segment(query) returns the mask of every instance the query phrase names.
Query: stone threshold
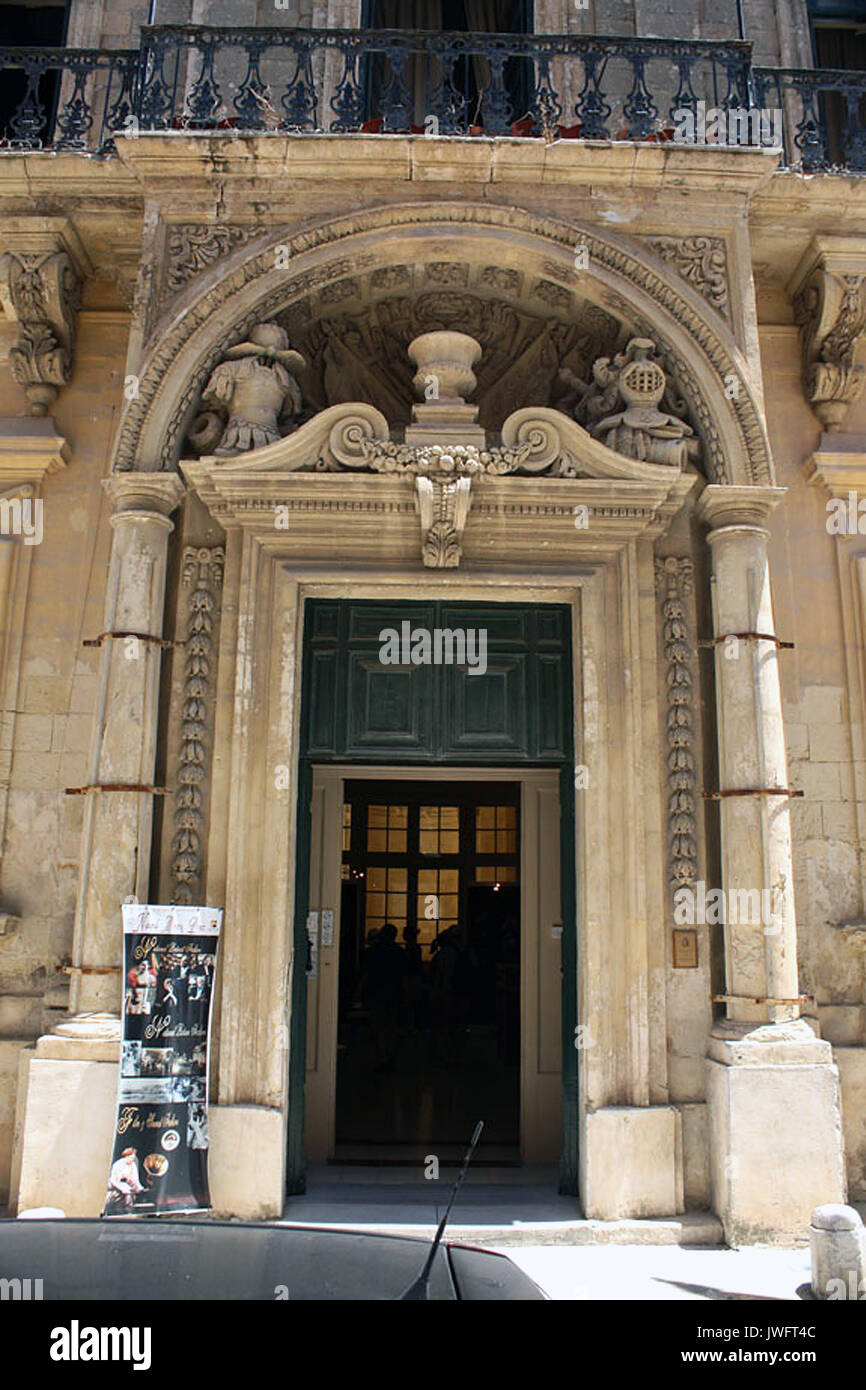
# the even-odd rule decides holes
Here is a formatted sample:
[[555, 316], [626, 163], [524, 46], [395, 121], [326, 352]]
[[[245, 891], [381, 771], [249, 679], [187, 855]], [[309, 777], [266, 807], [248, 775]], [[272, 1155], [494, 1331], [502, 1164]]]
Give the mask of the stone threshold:
[[[463, 1221], [448, 1224], [447, 1240], [481, 1246], [547, 1246], [556, 1245], [589, 1246], [616, 1245], [715, 1247], [724, 1246], [723, 1227], [717, 1217], [707, 1212], [690, 1213], [670, 1218], [603, 1220], [519, 1221], [501, 1223], [501, 1213], [464, 1212]], [[436, 1229], [435, 1222], [401, 1220], [398, 1214], [391, 1220], [358, 1209], [339, 1220], [310, 1215], [306, 1220], [283, 1219], [279, 1224], [292, 1228], [311, 1227], [335, 1230], [351, 1230], [367, 1233], [431, 1237]], [[336, 1217], [339, 1210], [333, 1209], [327, 1216]]]

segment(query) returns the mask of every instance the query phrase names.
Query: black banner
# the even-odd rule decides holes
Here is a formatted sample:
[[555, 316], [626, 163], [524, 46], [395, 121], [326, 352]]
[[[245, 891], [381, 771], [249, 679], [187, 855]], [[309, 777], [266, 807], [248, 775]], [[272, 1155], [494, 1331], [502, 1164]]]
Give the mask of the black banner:
[[104, 1216], [200, 1211], [210, 1209], [208, 1178], [208, 1058], [211, 1003], [222, 912], [218, 908], [123, 905], [124, 961], [124, 998], [117, 1122]]

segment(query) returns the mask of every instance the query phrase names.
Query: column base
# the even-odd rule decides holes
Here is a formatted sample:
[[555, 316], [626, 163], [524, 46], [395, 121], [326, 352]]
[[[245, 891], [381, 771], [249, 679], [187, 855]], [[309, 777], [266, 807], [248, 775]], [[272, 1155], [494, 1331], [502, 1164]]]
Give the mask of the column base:
[[729, 1245], [799, 1243], [808, 1240], [811, 1212], [821, 1204], [846, 1202], [846, 1192], [838, 1073], [829, 1043], [817, 1039], [803, 1019], [791, 1022], [756, 1026], [723, 1024], [712, 1032], [708, 1048], [708, 1101], [710, 1128], [710, 1164], [713, 1207], [722, 1222]]
[[681, 1122], [678, 1111], [672, 1106], [610, 1107], [587, 1113], [585, 1119], [583, 1212], [588, 1219], [610, 1220], [670, 1217], [683, 1211]]
[[[13, 1193], [11, 1205], [14, 1211], [47, 1206], [59, 1208], [69, 1217], [93, 1217], [101, 1215], [104, 1204], [115, 1127], [119, 1048], [119, 1019], [116, 1040], [104, 1036], [89, 1036], [64, 1031], [39, 1038], [23, 1075], [16, 1125], [16, 1152], [12, 1167], [17, 1179], [17, 1195]], [[66, 1030], [79, 1019], [59, 1026]]]
[[285, 1200], [285, 1171], [286, 1131], [283, 1111], [260, 1106], [233, 1105], [209, 1107], [209, 1183], [212, 1206], [215, 1216], [257, 1220], [281, 1218]]

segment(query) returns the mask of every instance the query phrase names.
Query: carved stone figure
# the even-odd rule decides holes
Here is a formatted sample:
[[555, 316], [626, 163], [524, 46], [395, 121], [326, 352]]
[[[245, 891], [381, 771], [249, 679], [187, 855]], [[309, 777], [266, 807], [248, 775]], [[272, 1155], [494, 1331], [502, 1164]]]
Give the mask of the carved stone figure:
[[[665, 373], [653, 357], [657, 349], [651, 339], [632, 338], [623, 353], [616, 355], [611, 365], [604, 357], [593, 365], [594, 385], [585, 393], [574, 413], [579, 421], [582, 415], [588, 430], [614, 451], [635, 460], [684, 468], [689, 460], [697, 460], [700, 447], [691, 427], [679, 418], [658, 408], [667, 386]], [[600, 414], [613, 404], [612, 396], [620, 398], [625, 408], [613, 414]]]
[[[306, 367], [305, 359], [290, 347], [287, 332], [275, 323], [263, 323], [253, 327], [247, 341], [228, 350], [225, 360], [213, 371], [202, 395], [202, 402], [223, 419], [227, 413], [228, 420], [214, 453], [220, 457], [231, 457], [273, 443], [291, 430], [292, 424], [301, 411], [302, 395], [294, 374]], [[203, 448], [207, 430], [199, 421], [191, 437], [198, 447]], [[280, 428], [280, 417], [291, 426], [288, 430]]]

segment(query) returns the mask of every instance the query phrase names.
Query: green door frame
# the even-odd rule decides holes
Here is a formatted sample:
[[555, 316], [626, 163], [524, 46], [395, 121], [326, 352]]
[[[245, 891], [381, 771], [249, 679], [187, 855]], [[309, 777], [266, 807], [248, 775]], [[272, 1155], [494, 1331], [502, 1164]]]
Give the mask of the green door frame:
[[[311, 837], [311, 799], [314, 764], [347, 765], [382, 762], [383, 767], [393, 763], [393, 755], [385, 750], [379, 758], [367, 752], [361, 757], [330, 759], [306, 755], [307, 680], [309, 626], [306, 611], [315, 600], [305, 600], [302, 683], [301, 740], [299, 759], [295, 886], [294, 943], [290, 998], [286, 1196], [297, 1195], [306, 1191], [306, 1159], [304, 1143], [307, 1015], [306, 1002], [307, 988], [306, 965], [308, 945], [306, 922], [308, 910]], [[560, 830], [562, 938], [562, 1095], [563, 1141], [559, 1172], [559, 1192], [577, 1196], [579, 1143], [578, 1064], [576, 1045], [577, 1007], [577, 926], [574, 761], [572, 748], [571, 759], [540, 763], [504, 758], [494, 764], [498, 769], [519, 771], [530, 766], [560, 766]], [[569, 683], [566, 716], [568, 730], [573, 730], [573, 682]], [[411, 761], [422, 777], [424, 767], [448, 765], [441, 760]], [[568, 643], [568, 669], [574, 671], [570, 639]], [[467, 617], [475, 610], [467, 603]]]

